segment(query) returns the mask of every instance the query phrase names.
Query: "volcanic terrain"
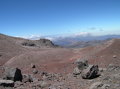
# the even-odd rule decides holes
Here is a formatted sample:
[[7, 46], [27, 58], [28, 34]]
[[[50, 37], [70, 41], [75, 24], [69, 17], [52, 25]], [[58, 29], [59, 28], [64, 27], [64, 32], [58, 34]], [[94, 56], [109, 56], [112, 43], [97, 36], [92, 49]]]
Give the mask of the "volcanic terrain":
[[[54, 73], [54, 74], [58, 73], [62, 74], [63, 78], [64, 78], [61, 82], [63, 83], [63, 81], [65, 78], [64, 84], [62, 85], [61, 83], [61, 86], [64, 88], [59, 88], [57, 87], [60, 86], [60, 84], [53, 86], [58, 88], [45, 88], [45, 89], [88, 89], [88, 87], [93, 83], [92, 79], [90, 82], [89, 80], [75, 79], [76, 78], [72, 77], [72, 73], [75, 67], [74, 61], [75, 63], [76, 59], [83, 59], [88, 60], [89, 64], [92, 64], [97, 65], [102, 68], [105, 69], [111, 64], [116, 66], [120, 66], [120, 39], [117, 39], [107, 40], [101, 43], [101, 42], [96, 45], [92, 45], [82, 48], [76, 47], [78, 48], [64, 48], [57, 45], [56, 45], [49, 40], [45, 39], [35, 40], [30, 40], [21, 38], [13, 37], [1, 34], [0, 35], [0, 65], [1, 67], [18, 68], [21, 69], [22, 73], [27, 74], [32, 74], [33, 70], [31, 67], [31, 65], [35, 65], [36, 66], [36, 70], [39, 71], [43, 72], [44, 71], [50, 73]], [[28, 87], [24, 88], [14, 88], [17, 89], [28, 89]], [[100, 88], [101, 89], [114, 89], [112, 88]], [[30, 88], [33, 89], [43, 89], [41, 88]], [[77, 83], [75, 82], [84, 82], [80, 84]], [[39, 75], [35, 75], [39, 78], [41, 77]], [[2, 68], [1, 69], [0, 71], [3, 71]], [[69, 83], [67, 81], [72, 82], [68, 84]], [[2, 72], [1, 73], [0, 75], [2, 76]], [[66, 86], [70, 86], [67, 88], [66, 87]], [[105, 72], [108, 73], [109, 71]], [[97, 89], [100, 89], [98, 88], [94, 88]], [[100, 80], [99, 77], [98, 80]], [[97, 81], [97, 79], [94, 80]], [[74, 85], [75, 83], [77, 84], [75, 85]], [[91, 89], [95, 89], [93, 88], [91, 88]], [[68, 85], [70, 84], [71, 86]], [[120, 88], [116, 88], [119, 89], [120, 89]], [[69, 78], [68, 76], [69, 74]], [[70, 77], [71, 75], [71, 79]], [[87, 84], [88, 82], [88, 86]]]

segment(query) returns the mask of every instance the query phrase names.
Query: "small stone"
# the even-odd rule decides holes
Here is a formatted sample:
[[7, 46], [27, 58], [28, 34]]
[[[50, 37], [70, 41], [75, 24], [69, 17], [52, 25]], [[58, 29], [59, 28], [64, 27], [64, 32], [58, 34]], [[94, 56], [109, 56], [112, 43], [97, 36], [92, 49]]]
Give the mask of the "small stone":
[[48, 86], [48, 83], [43, 81], [41, 84], [41, 88], [44, 88]]
[[38, 70], [37, 69], [33, 69], [33, 74], [37, 74], [38, 72]]
[[81, 70], [78, 69], [78, 67], [75, 67], [74, 71], [73, 69], [73, 75], [77, 75], [81, 74]]
[[34, 85], [42, 89], [50, 86], [50, 84], [44, 81], [39, 81]]
[[113, 58], [117, 58], [117, 55], [113, 55]]
[[108, 84], [103, 84], [102, 89], [109, 89], [110, 85]]
[[31, 64], [31, 68], [36, 68], [35, 64]]

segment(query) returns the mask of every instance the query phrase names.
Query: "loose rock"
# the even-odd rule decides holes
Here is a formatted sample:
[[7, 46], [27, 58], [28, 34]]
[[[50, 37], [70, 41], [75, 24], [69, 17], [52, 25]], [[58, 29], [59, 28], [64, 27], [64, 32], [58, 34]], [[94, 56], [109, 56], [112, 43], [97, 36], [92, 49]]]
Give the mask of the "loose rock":
[[33, 76], [31, 75], [23, 74], [23, 81], [21, 81], [25, 83], [28, 82], [33, 82]]
[[31, 64], [31, 68], [36, 68], [35, 64]]
[[14, 87], [14, 81], [10, 80], [2, 80], [1, 78], [0, 82], [0, 86], [9, 87]]
[[113, 58], [117, 58], [117, 56], [115, 55], [113, 55]]
[[88, 61], [84, 59], [77, 59], [75, 62], [76, 66], [77, 64], [78, 69], [82, 70], [86, 68], [87, 66], [88, 68]]
[[82, 75], [81, 75], [83, 79], [90, 79], [95, 78], [99, 76], [99, 70], [98, 65], [90, 65], [86, 70], [85, 68], [82, 72]]
[[37, 74], [38, 72], [38, 70], [37, 69], [33, 69], [33, 74]]
[[76, 75], [82, 74], [81, 73], [82, 71], [77, 68], [79, 67], [75, 67], [74, 71], [73, 69], [73, 74]]

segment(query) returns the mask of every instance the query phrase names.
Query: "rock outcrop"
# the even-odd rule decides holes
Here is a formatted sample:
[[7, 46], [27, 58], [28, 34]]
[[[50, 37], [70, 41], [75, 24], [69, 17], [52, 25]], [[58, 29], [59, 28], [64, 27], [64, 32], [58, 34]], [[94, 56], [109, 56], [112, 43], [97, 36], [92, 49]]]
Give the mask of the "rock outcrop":
[[20, 44], [24, 46], [35, 47], [59, 47], [56, 45], [51, 41], [47, 39], [40, 39], [38, 40], [25, 40]]

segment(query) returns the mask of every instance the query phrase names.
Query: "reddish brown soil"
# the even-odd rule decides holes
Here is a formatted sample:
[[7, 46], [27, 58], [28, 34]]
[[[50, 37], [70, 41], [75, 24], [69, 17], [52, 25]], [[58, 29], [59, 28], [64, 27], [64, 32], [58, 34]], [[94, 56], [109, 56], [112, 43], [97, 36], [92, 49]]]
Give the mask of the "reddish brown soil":
[[75, 52], [71, 49], [59, 48], [52, 48], [48, 50], [47, 49], [40, 51], [33, 51], [27, 52], [18, 56], [16, 56], [12, 58], [7, 62], [4, 64], [7, 66], [17, 67], [21, 68], [26, 71], [30, 70], [31, 69], [30, 65], [33, 64], [35, 64], [39, 69], [52, 72], [64, 72], [69, 71], [71, 70], [71, 66], [69, 66], [73, 64], [71, 63], [73, 63], [71, 59], [72, 57], [77, 55], [77, 53], [73, 53]]

